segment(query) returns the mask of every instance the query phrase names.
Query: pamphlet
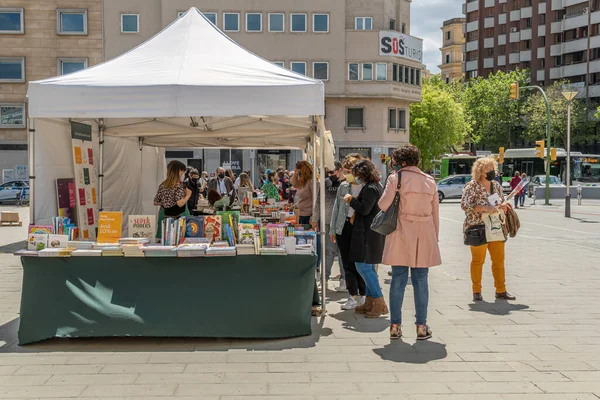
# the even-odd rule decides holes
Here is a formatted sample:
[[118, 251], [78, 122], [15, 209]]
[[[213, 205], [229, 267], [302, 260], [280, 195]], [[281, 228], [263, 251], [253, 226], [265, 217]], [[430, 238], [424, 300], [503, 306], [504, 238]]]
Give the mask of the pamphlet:
[[118, 243], [122, 235], [122, 224], [123, 212], [100, 212], [99, 216], [98, 225], [98, 243]]

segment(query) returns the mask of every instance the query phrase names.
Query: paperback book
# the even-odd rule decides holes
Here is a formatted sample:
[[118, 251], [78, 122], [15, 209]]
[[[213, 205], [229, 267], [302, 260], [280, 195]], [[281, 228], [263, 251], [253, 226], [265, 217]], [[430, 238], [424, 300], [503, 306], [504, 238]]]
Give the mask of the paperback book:
[[221, 216], [205, 216], [204, 221], [204, 225], [205, 237], [211, 241], [217, 241], [221, 240], [222, 236], [222, 220]]
[[203, 216], [187, 216], [186, 219], [186, 229], [185, 238], [200, 238], [204, 237], [204, 225], [205, 221]]
[[128, 235], [133, 238], [146, 238], [152, 241], [154, 239], [157, 228], [156, 223], [156, 217], [153, 215], [130, 215], [128, 219]]

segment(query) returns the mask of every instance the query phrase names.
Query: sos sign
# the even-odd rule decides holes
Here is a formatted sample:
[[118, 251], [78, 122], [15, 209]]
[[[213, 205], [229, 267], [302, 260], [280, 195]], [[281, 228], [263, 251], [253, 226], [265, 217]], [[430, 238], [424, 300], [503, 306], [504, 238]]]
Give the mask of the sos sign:
[[380, 56], [394, 56], [420, 62], [423, 62], [423, 49], [422, 40], [411, 36], [394, 32], [380, 31], [379, 34]]

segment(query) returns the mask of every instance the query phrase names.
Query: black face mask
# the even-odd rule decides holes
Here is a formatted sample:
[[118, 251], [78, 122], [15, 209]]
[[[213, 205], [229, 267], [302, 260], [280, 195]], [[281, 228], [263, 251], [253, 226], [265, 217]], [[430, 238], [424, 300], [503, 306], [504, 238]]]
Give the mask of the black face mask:
[[334, 184], [338, 182], [339, 178], [335, 175], [330, 175], [329, 177], [330, 181]]
[[191, 178], [191, 181], [195, 183], [199, 182], [198, 181], [198, 178]]
[[225, 175], [224, 173], [220, 173], [219, 175], [218, 173], [218, 177], [221, 179], [224, 179]]
[[496, 175], [495, 171], [493, 170], [491, 171], [489, 171], [486, 175], [486, 179], [489, 181], [493, 181], [495, 179]]

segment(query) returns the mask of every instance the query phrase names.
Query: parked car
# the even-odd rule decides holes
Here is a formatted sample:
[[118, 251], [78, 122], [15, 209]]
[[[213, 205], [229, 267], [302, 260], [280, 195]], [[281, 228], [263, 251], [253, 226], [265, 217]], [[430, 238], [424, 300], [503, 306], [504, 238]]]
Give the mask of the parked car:
[[439, 201], [441, 202], [446, 199], [454, 199], [461, 198], [463, 190], [466, 184], [473, 179], [471, 175], [463, 174], [465, 175], [456, 175], [450, 176], [441, 180], [437, 182], [438, 189], [438, 193]]
[[9, 181], [4, 183], [0, 185], [0, 202], [15, 202], [18, 194], [20, 194], [22, 189], [25, 188], [28, 190], [29, 186], [28, 182], [19, 180], [15, 180], [13, 181]]
[[[529, 184], [528, 197], [532, 197], [534, 193], [536, 188], [540, 186], [545, 186], [546, 182], [546, 175], [535, 175], [531, 180]], [[566, 187], [557, 176], [550, 175], [549, 187]]]
[[512, 191], [512, 187], [511, 189], [510, 182], [508, 181], [503, 181], [501, 185], [502, 187], [503, 193], [506, 195], [511, 193]]

